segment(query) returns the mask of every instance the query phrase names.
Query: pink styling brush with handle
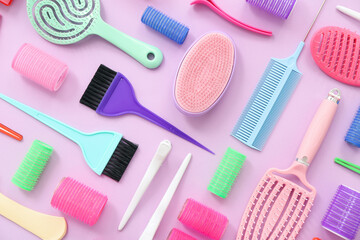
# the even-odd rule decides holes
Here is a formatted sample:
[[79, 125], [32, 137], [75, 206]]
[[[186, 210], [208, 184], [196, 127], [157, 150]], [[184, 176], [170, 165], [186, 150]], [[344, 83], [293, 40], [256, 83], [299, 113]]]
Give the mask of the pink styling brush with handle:
[[[309, 213], [314, 201], [316, 194], [316, 189], [307, 182], [306, 175], [307, 169], [315, 156], [331, 124], [336, 112], [338, 103], [340, 99], [340, 90], [334, 89], [329, 92], [327, 99], [323, 100], [307, 131], [296, 156], [296, 160], [291, 167], [285, 170], [281, 170], [273, 168], [268, 170], [258, 185], [249, 201], [238, 230], [237, 240], [278, 239], [295, 239], [303, 225]], [[302, 184], [302, 186], [284, 177], [286, 175], [296, 176]]]

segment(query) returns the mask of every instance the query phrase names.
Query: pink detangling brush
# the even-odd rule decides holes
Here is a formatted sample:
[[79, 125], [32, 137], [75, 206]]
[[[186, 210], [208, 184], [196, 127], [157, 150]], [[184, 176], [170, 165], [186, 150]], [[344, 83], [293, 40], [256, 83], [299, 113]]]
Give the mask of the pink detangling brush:
[[[285, 170], [281, 170], [273, 168], [268, 170], [258, 185], [249, 201], [241, 221], [238, 231], [237, 240], [242, 240], [275, 239], [279, 240], [288, 239], [295, 239], [303, 225], [309, 213], [314, 201], [316, 194], [316, 189], [307, 182], [306, 175], [307, 169], [317, 152], [331, 124], [336, 112], [338, 103], [340, 99], [340, 90], [334, 89], [329, 92], [327, 99], [323, 100], [314, 117], [307, 131], [296, 156], [296, 160], [291, 167]], [[296, 176], [304, 186], [298, 184], [284, 177], [289, 175]]]

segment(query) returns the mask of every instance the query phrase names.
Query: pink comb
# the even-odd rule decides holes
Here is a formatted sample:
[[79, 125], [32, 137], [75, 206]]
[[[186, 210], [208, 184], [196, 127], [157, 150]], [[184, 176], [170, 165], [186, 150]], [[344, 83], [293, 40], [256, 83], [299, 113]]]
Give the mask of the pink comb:
[[196, 239], [189, 235], [179, 230], [180, 229], [173, 228], [168, 237], [167, 240], [196, 240]]
[[90, 225], [94, 225], [97, 221], [108, 199], [106, 196], [91, 188], [69, 177], [64, 178], [56, 190], [51, 200], [51, 205], [56, 208], [65, 213], [73, 217], [78, 219], [83, 222]]
[[[340, 99], [340, 93], [338, 89], [331, 90], [327, 99], [323, 100], [307, 131], [296, 156], [296, 160], [291, 167], [285, 170], [269, 169], [259, 183], [248, 203], [238, 230], [237, 240], [260, 239], [275, 239], [279, 240], [288, 239], [295, 239], [303, 225], [309, 213], [314, 201], [316, 194], [316, 189], [307, 182], [306, 175], [307, 169], [317, 152], [330, 126], [336, 111], [338, 103]], [[289, 175], [296, 176], [306, 188], [305, 188], [279, 175]]]
[[355, 33], [343, 28], [329, 26], [331, 27], [325, 27], [319, 30], [313, 37], [311, 41], [311, 52], [314, 60], [321, 70], [334, 79], [343, 83], [359, 87], [360, 85], [360, 36]]
[[212, 239], [217, 240], [221, 239], [222, 236], [225, 231], [228, 224], [228, 220], [227, 217], [216, 211], [192, 199], [187, 199], [180, 214], [177, 219], [185, 225], [203, 234]]
[[38, 84], [51, 91], [57, 91], [62, 84], [67, 74], [68, 70], [68, 66], [62, 62], [56, 59], [44, 52], [29, 44], [25, 43], [18, 51], [13, 60], [12, 64], [12, 68], [19, 73], [24, 76], [30, 79]]

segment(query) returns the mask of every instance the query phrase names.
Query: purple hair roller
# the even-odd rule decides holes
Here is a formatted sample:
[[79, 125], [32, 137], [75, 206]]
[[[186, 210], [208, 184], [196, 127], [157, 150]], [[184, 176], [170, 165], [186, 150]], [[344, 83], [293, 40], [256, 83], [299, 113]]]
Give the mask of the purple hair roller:
[[356, 236], [357, 231], [360, 225], [360, 193], [354, 190], [343, 185], [340, 185], [329, 207], [325, 216], [322, 221], [322, 226], [329, 231], [345, 239], [354, 240]]
[[292, 11], [296, 3], [296, 0], [246, 0], [247, 2], [268, 12], [284, 19], [287, 19], [290, 14]]

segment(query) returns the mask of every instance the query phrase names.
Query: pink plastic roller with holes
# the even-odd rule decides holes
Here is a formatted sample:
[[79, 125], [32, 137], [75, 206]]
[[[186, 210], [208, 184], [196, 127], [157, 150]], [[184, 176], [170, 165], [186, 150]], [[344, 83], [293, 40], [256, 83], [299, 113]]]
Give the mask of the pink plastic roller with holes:
[[216, 211], [192, 199], [187, 199], [180, 214], [177, 219], [185, 225], [203, 234], [212, 239], [217, 240], [221, 239], [222, 236], [225, 231], [228, 224], [228, 220], [227, 217]]
[[61, 86], [67, 74], [68, 70], [68, 66], [64, 63], [31, 45], [25, 42], [18, 51], [13, 60], [12, 65], [13, 69], [18, 72], [22, 75], [38, 84], [47, 89], [51, 91], [57, 91]]
[[65, 213], [91, 226], [96, 223], [108, 199], [106, 196], [91, 188], [69, 177], [63, 179], [58, 187], [55, 191], [53, 196], [51, 200], [51, 205], [56, 208]]
[[196, 238], [194, 238], [191, 236], [183, 232], [176, 228], [173, 228], [168, 237], [167, 240], [196, 240]]

